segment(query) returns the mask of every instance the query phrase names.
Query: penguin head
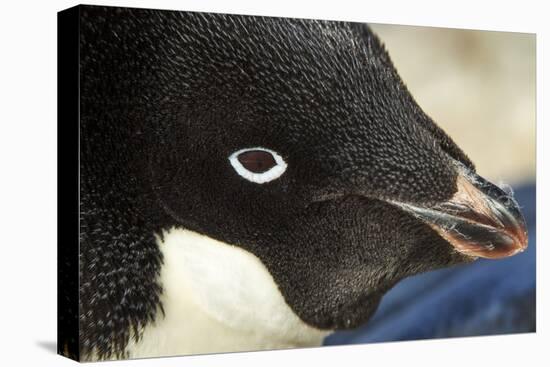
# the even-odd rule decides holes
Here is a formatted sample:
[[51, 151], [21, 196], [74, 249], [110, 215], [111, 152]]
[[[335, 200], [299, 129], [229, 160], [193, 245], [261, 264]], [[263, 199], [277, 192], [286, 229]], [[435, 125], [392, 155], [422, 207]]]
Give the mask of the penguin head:
[[469, 261], [481, 256], [493, 258], [511, 255], [526, 247], [525, 224], [511, 196], [481, 178], [463, 151], [421, 110], [401, 80], [380, 40], [363, 24], [214, 15], [194, 15], [178, 25], [183, 36], [171, 40], [167, 48], [157, 47], [154, 88], [146, 100], [156, 100], [148, 115], [156, 120], [157, 145], [148, 152], [152, 188], [161, 207], [177, 225], [241, 248], [260, 259], [274, 279], [289, 306], [306, 323], [324, 330], [355, 327], [369, 319], [384, 293], [405, 276]]
[[302, 322], [319, 329], [353, 328], [368, 320], [385, 292], [405, 276], [485, 257], [493, 258], [511, 255], [526, 247], [525, 225], [514, 198], [477, 175], [475, 167], [459, 147], [421, 110], [401, 80], [381, 42], [366, 25], [341, 22], [96, 7], [84, 7], [82, 13], [80, 42], [81, 132], [81, 237], [80, 322], [83, 350], [95, 350], [103, 356], [121, 352], [130, 340], [131, 332], [157, 319], [163, 285], [157, 282], [163, 261], [155, 236], [170, 228], [182, 228], [238, 248], [258, 259], [268, 271], [286, 303]]

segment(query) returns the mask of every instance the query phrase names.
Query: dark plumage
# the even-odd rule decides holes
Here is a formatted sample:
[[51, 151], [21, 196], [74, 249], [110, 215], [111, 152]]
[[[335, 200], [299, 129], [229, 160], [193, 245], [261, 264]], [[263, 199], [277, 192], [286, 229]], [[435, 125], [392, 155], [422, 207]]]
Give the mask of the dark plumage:
[[[157, 311], [163, 289], [157, 278], [164, 263], [155, 238], [166, 228], [182, 227], [242, 248], [259, 258], [270, 272], [289, 306], [306, 324], [323, 329], [355, 328], [372, 316], [382, 295], [405, 276], [474, 259], [456, 250], [424, 221], [393, 204], [393, 200], [428, 207], [449, 201], [457, 191], [458, 162], [473, 174], [474, 166], [458, 146], [420, 109], [399, 77], [380, 41], [365, 24], [325, 21], [84, 6], [80, 8], [80, 111], [81, 115], [80, 170], [80, 348], [84, 355], [94, 351], [101, 358], [122, 354], [133, 330], [139, 336], [141, 327], [163, 316]], [[232, 152], [255, 145], [278, 151], [289, 167], [280, 178], [261, 185], [246, 181], [236, 173], [226, 159]]]

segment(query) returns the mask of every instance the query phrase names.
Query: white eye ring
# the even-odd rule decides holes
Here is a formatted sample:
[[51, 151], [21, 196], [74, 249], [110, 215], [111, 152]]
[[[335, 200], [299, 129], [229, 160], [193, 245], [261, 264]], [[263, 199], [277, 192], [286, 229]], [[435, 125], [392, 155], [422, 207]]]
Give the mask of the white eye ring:
[[[229, 161], [237, 173], [242, 177], [249, 181], [260, 184], [266, 183], [276, 179], [282, 175], [286, 170], [287, 164], [279, 154], [269, 149], [261, 147], [254, 147], [252, 148], [247, 148], [236, 151], [229, 156]], [[267, 171], [260, 173], [253, 172], [244, 167], [238, 158], [239, 155], [249, 151], [263, 151], [271, 154], [276, 164]]]

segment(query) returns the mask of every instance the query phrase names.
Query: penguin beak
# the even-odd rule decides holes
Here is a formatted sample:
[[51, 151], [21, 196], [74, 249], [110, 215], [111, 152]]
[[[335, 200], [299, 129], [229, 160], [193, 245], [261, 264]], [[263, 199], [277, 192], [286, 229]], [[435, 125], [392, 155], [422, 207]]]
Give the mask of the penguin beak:
[[460, 165], [458, 169], [459, 173], [457, 180], [457, 192], [449, 201], [430, 207], [423, 207], [405, 203], [393, 202], [393, 203], [426, 223], [458, 251], [469, 256], [495, 259], [514, 255], [526, 249], [528, 240], [526, 225], [517, 203], [510, 194]]

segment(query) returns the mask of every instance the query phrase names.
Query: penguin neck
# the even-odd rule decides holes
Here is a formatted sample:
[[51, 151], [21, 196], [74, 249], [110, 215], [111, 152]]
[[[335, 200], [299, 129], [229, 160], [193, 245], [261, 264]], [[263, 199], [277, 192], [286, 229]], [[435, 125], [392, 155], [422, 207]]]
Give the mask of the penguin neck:
[[331, 331], [318, 329], [305, 324], [292, 310], [285, 301], [270, 273], [258, 258], [245, 250], [188, 230], [172, 228], [156, 239], [165, 259], [160, 276], [163, 292], [161, 300], [164, 314], [159, 310], [156, 320], [145, 327], [141, 338], [136, 343], [133, 339], [126, 348], [130, 358], [260, 350], [318, 346]]

